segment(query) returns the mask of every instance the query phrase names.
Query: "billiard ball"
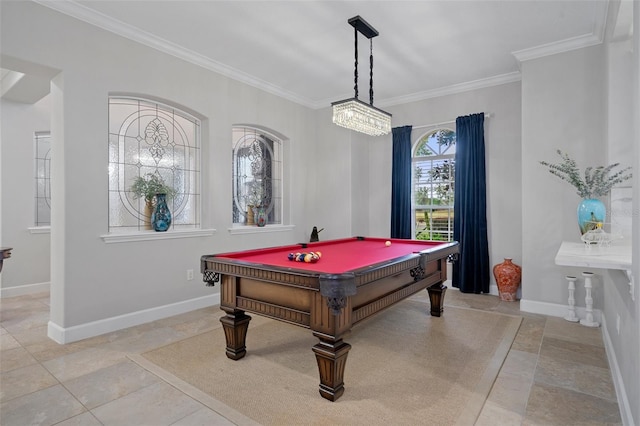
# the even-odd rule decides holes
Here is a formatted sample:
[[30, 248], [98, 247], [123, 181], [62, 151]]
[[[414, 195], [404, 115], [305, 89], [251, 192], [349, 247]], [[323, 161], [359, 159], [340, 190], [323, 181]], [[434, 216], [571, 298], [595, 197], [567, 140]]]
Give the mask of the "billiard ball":
[[391, 241], [386, 241], [385, 244], [386, 247], [389, 247], [391, 245]]

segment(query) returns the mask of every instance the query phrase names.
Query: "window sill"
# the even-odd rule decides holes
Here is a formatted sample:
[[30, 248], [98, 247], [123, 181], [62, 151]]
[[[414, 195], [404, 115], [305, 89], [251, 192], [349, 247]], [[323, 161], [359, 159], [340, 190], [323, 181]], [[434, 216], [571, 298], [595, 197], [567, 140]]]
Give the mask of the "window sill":
[[28, 229], [31, 234], [50, 234], [50, 230], [51, 230], [50, 226], [40, 226], [36, 227], [29, 227]]
[[260, 233], [285, 232], [291, 231], [295, 229], [295, 225], [267, 225], [263, 227], [253, 226], [240, 226], [242, 225], [228, 228], [229, 233], [233, 235], [251, 234]]
[[143, 231], [119, 234], [115, 233], [103, 235], [101, 237], [104, 242], [108, 244], [113, 243], [120, 243], [144, 241], [188, 238], [212, 236], [217, 231], [214, 229], [194, 229], [192, 230], [180, 230], [163, 232], [147, 231]]

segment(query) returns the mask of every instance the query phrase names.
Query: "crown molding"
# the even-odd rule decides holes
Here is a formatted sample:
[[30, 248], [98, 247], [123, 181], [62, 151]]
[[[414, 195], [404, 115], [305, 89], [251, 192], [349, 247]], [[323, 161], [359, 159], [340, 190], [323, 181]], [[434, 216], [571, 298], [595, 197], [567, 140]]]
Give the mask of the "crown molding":
[[535, 59], [582, 48], [589, 47], [594, 45], [601, 44], [603, 40], [601, 36], [592, 34], [587, 34], [585, 35], [579, 36], [567, 39], [557, 42], [550, 43], [532, 48], [511, 52], [520, 63], [530, 60]]
[[403, 96], [395, 97], [386, 99], [379, 102], [379, 106], [385, 107], [413, 102], [439, 97], [456, 94], [479, 89], [520, 81], [521, 79], [521, 73], [518, 71], [463, 83], [448, 86], [427, 91], [419, 92]]
[[520, 63], [526, 61], [569, 51], [601, 44], [604, 40], [606, 31], [609, 11], [609, 0], [601, 2], [594, 2], [595, 7], [601, 8], [595, 12], [595, 20], [591, 34], [590, 33], [530, 48], [511, 52]]
[[32, 0], [39, 4], [131, 40], [168, 54], [235, 80], [310, 108], [314, 108], [311, 100], [297, 95], [287, 90], [224, 64], [211, 59], [177, 44], [156, 36], [139, 28], [122, 22], [88, 8], [72, 0], [59, 0], [55, 1], [39, 0]]
[[[291, 92], [283, 88], [211, 59], [174, 43], [90, 9], [72, 0], [32, 0], [36, 3], [144, 45], [256, 88], [312, 109], [321, 109], [330, 105], [333, 99], [314, 101]], [[608, 1], [595, 3], [604, 9], [596, 14], [596, 20], [592, 33], [532, 48], [512, 52], [519, 64], [524, 61], [603, 43], [606, 28]], [[496, 76], [402, 96], [384, 99], [378, 102], [378, 106], [389, 106], [412, 102], [519, 81], [521, 77], [519, 71]]]

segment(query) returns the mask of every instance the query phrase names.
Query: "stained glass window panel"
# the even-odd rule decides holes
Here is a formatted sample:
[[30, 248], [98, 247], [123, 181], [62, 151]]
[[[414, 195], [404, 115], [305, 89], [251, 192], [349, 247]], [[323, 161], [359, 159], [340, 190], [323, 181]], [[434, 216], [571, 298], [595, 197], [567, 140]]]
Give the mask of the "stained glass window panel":
[[233, 204], [232, 211], [234, 223], [251, 225], [252, 212], [257, 208], [261, 208], [267, 213], [267, 224], [282, 224], [282, 200], [283, 184], [282, 180], [283, 168], [282, 158], [283, 143], [281, 139], [265, 131], [256, 128], [246, 127], [235, 127], [232, 132], [233, 150]]
[[50, 132], [36, 132], [34, 137], [35, 151], [35, 209], [34, 222], [35, 226], [50, 226], [51, 206], [51, 137]]
[[175, 196], [167, 201], [173, 217], [170, 229], [181, 229], [196, 228], [200, 226], [200, 121], [188, 113], [165, 104], [139, 98], [110, 97], [109, 105], [109, 231], [114, 232], [149, 229], [149, 211], [144, 200], [136, 198], [130, 187], [137, 178], [145, 178], [150, 175], [158, 177], [163, 183], [175, 190]]

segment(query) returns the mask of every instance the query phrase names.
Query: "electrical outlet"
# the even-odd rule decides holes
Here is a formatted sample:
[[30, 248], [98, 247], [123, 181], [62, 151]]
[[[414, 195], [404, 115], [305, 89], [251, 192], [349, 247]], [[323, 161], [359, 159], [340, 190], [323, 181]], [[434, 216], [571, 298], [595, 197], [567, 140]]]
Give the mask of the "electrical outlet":
[[186, 273], [187, 277], [187, 281], [188, 279], [189, 281], [194, 279], [194, 270], [192, 269], [188, 269]]
[[621, 319], [619, 314], [617, 314], [616, 325], [617, 334], [619, 335], [620, 333], [620, 327]]

